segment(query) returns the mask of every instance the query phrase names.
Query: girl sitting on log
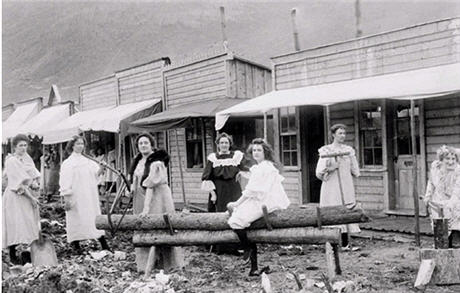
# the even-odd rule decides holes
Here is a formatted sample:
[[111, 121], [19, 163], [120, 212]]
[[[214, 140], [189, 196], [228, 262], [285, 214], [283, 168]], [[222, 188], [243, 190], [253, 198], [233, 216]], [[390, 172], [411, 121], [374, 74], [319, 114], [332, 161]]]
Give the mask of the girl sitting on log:
[[[133, 210], [135, 214], [139, 214], [143, 216], [150, 214], [174, 213], [175, 209], [170, 189], [168, 185], [167, 166], [169, 162], [169, 155], [165, 150], [155, 150], [156, 141], [149, 133], [142, 133], [136, 139], [136, 143], [139, 153], [134, 159], [130, 172], [130, 176], [132, 179], [132, 190], [134, 194]], [[158, 267], [165, 269], [179, 268], [183, 266], [183, 254], [181, 248], [173, 247], [159, 247], [155, 252], [155, 259], [159, 261]], [[146, 266], [150, 248], [135, 248], [137, 268], [139, 272], [143, 272]]]
[[262, 138], [255, 138], [252, 142], [248, 149], [248, 153], [252, 155], [253, 159], [258, 163], [250, 168], [250, 175], [248, 183], [240, 198], [234, 202], [230, 202], [227, 206], [232, 213], [228, 221], [229, 225], [237, 235], [245, 251], [244, 256], [245, 261], [251, 261], [251, 268], [249, 274], [251, 276], [258, 275], [257, 254], [257, 247], [255, 243], [251, 243], [248, 239], [246, 229], [255, 221], [263, 216], [262, 206], [266, 206], [269, 213], [281, 209], [285, 209], [289, 206], [290, 202], [281, 183], [284, 179], [280, 174], [278, 167], [279, 165], [275, 162], [273, 149]]
[[460, 159], [454, 148], [443, 145], [437, 151], [437, 159], [431, 164], [430, 175], [427, 186], [424, 202], [429, 208], [431, 217], [433, 220], [442, 218], [440, 210], [433, 208], [429, 203], [435, 204], [436, 205], [443, 209], [444, 217], [448, 219], [449, 239], [449, 248], [452, 248], [453, 244], [453, 238], [460, 238]]

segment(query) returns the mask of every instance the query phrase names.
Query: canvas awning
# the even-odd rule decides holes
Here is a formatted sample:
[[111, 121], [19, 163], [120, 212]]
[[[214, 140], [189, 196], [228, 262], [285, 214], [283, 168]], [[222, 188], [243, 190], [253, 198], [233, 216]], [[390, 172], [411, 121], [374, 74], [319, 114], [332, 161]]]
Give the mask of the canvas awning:
[[40, 100], [18, 105], [14, 112], [10, 115], [6, 121], [2, 123], [2, 142], [6, 142], [10, 138], [11, 138], [20, 133], [19, 130], [23, 124], [34, 116], [39, 112], [40, 104]]
[[155, 99], [151, 100], [121, 105], [111, 109], [106, 112], [98, 114], [96, 118], [81, 125], [80, 129], [84, 131], [103, 131], [117, 133], [119, 132], [125, 134], [128, 128], [128, 123], [144, 117], [150, 116], [161, 110], [161, 99]]
[[246, 101], [217, 113], [215, 126], [216, 130], [221, 130], [230, 116], [243, 116], [260, 115], [274, 109], [293, 106], [314, 105], [330, 105], [353, 100], [390, 99], [420, 99], [450, 94], [460, 92], [460, 63], [446, 65], [370, 77], [291, 89], [274, 91]]
[[43, 144], [53, 144], [65, 142], [70, 140], [73, 136], [81, 133], [80, 126], [84, 123], [93, 119], [102, 113], [104, 113], [115, 107], [111, 106], [110, 107], [100, 108], [92, 110], [82, 112], [78, 112], [71, 116], [65, 119], [54, 127], [43, 133]]
[[192, 118], [214, 118], [217, 112], [228, 108], [244, 101], [246, 99], [228, 98], [217, 98], [219, 99], [195, 102], [182, 105], [176, 107], [136, 121], [132, 122], [129, 128], [128, 132], [152, 131], [150, 130], [161, 131], [171, 129], [188, 127]]
[[62, 121], [70, 116], [69, 102], [65, 104], [62, 104], [44, 108], [36, 115], [30, 119], [21, 126], [17, 132], [22, 133], [29, 135], [36, 135], [42, 137], [44, 132], [45, 132], [53, 126], [58, 124]]
[[43, 134], [43, 144], [53, 144], [68, 141], [74, 136], [84, 131], [104, 131], [108, 132], [126, 134], [127, 127], [129, 122], [156, 113], [161, 108], [160, 99], [156, 99], [146, 101], [102, 108], [87, 111], [79, 112], [66, 119], [56, 127]]

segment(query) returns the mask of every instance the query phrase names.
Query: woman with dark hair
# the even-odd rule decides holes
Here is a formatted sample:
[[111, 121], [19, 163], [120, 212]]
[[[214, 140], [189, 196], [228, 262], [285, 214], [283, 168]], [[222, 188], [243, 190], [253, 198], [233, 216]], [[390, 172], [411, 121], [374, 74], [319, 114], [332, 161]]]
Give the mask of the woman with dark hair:
[[3, 227], [2, 236], [3, 248], [9, 248], [9, 253], [10, 259], [13, 264], [19, 264], [20, 260], [16, 253], [16, 248], [18, 244], [29, 244], [38, 238], [39, 233], [38, 228], [39, 220], [38, 201], [39, 181], [40, 173], [36, 168], [32, 158], [28, 155], [27, 150], [29, 140], [27, 136], [22, 134], [18, 134], [13, 139], [13, 143], [14, 153], [7, 156], [5, 164], [5, 171], [7, 182], [7, 186], [3, 195], [2, 201], [3, 207]]
[[[133, 209], [134, 214], [139, 214], [144, 217], [149, 214], [168, 213], [174, 213], [175, 211], [171, 191], [168, 185], [167, 167], [169, 162], [169, 155], [165, 150], [155, 150], [156, 143], [155, 139], [148, 133], [142, 133], [136, 139], [136, 143], [139, 153], [134, 159], [133, 163], [130, 169], [130, 178], [132, 182], [132, 191], [134, 196]], [[183, 267], [183, 258], [182, 249], [175, 247], [159, 247], [155, 251], [155, 258], [157, 266], [166, 270]], [[149, 252], [149, 248], [135, 248], [137, 269], [140, 273], [145, 270], [146, 263]]]
[[230, 202], [227, 206], [229, 210], [233, 210], [228, 222], [229, 225], [238, 236], [245, 251], [244, 258], [245, 261], [251, 260], [251, 268], [249, 274], [251, 276], [258, 275], [257, 254], [257, 248], [256, 244], [250, 242], [247, 237], [246, 230], [252, 223], [263, 216], [262, 206], [265, 205], [269, 213], [276, 210], [285, 209], [289, 206], [290, 202], [286, 193], [282, 185], [283, 178], [280, 174], [279, 170], [280, 168], [274, 157], [274, 152], [270, 145], [260, 138], [256, 138], [252, 142], [247, 151], [257, 163], [250, 170], [250, 175], [248, 183], [240, 198], [234, 202]]
[[82, 155], [86, 145], [86, 140], [80, 136], [75, 136], [67, 143], [66, 152], [71, 155], [62, 163], [60, 175], [60, 192], [65, 201], [67, 240], [76, 251], [78, 253], [82, 253], [79, 240], [97, 239], [101, 242], [102, 249], [109, 250], [109, 247], [104, 236], [104, 231], [96, 229], [95, 222], [96, 216], [101, 214], [97, 182], [98, 178], [105, 168], [105, 162], [98, 164]]
[[[354, 149], [344, 143], [346, 135], [346, 126], [343, 124], [335, 124], [330, 128], [333, 140], [333, 143], [322, 147], [318, 150], [320, 156], [316, 170], [316, 177], [322, 181], [320, 196], [320, 207], [327, 206], [333, 206], [342, 205], [351, 208], [356, 207], [355, 191], [353, 181], [353, 176], [358, 177], [360, 172]], [[359, 224], [348, 224], [344, 225], [333, 226], [341, 229], [342, 235], [342, 247], [348, 247], [348, 233], [355, 233], [360, 232]], [[337, 154], [342, 154], [338, 156], [333, 156]]]
[[241, 171], [247, 171], [247, 169], [244, 165], [244, 157], [243, 153], [237, 150], [233, 152], [231, 149], [233, 145], [233, 140], [231, 136], [225, 133], [221, 133], [217, 137], [215, 142], [217, 146], [218, 152], [216, 153], [211, 153], [207, 158], [207, 163], [202, 175], [202, 190], [203, 190], [209, 193], [208, 205], [208, 211], [213, 212], [224, 212], [228, 203], [239, 199], [241, 195], [241, 187], [237, 179]]
[[460, 156], [453, 147], [442, 145], [437, 151], [437, 158], [431, 165], [430, 174], [425, 195], [424, 202], [429, 208], [431, 220], [443, 218], [440, 214], [440, 210], [432, 208], [429, 203], [435, 204], [443, 209], [444, 213], [443, 217], [449, 219], [448, 229], [449, 231], [449, 248], [453, 248], [453, 238], [460, 238]]

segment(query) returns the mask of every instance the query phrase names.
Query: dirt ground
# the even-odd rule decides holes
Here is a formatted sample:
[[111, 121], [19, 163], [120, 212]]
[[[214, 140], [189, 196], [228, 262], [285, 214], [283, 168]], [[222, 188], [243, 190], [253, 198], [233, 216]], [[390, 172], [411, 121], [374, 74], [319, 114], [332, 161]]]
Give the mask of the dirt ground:
[[[83, 243], [85, 255], [75, 255], [65, 241], [64, 211], [57, 207], [52, 207], [45, 211], [42, 218], [49, 220], [42, 223], [45, 232], [55, 245], [60, 263], [57, 268], [36, 268], [25, 266], [20, 273], [14, 273], [7, 254], [2, 253], [3, 268], [2, 281], [3, 292], [146, 292], [262, 292], [261, 277], [247, 277], [249, 269], [238, 256], [226, 255], [211, 253], [203, 247], [185, 247], [186, 261], [187, 265], [183, 270], [164, 273], [170, 276], [167, 285], [157, 291], [153, 289], [148, 290], [140, 288], [150, 281], [142, 282], [140, 274], [136, 272], [134, 261], [134, 251], [129, 233], [119, 233], [115, 239], [108, 236], [112, 250], [126, 252], [126, 259], [116, 259], [112, 253], [97, 261], [90, 253], [98, 252], [99, 244], [95, 241], [87, 241]], [[362, 231], [360, 238], [352, 238], [352, 244], [360, 249], [340, 252], [340, 262], [343, 274], [330, 282], [333, 284], [340, 280], [349, 281], [351, 292], [417, 292], [413, 287], [419, 264], [418, 250], [408, 235]], [[290, 246], [268, 245], [259, 247], [259, 267], [270, 266], [270, 272], [267, 276], [274, 292], [327, 292], [326, 288], [318, 288], [323, 280], [321, 275], [326, 274], [324, 246]], [[424, 292], [460, 292], [460, 286], [440, 286], [429, 285]], [[423, 238], [422, 247], [431, 247], [432, 241], [428, 238]], [[152, 275], [152, 279], [160, 271], [156, 270]]]

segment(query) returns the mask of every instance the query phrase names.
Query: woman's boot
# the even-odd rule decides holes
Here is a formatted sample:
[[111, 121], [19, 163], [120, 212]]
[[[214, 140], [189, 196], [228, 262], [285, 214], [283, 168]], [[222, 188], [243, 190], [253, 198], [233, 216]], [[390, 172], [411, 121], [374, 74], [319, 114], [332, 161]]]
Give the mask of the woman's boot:
[[17, 257], [16, 249], [16, 245], [13, 245], [9, 246], [9, 255], [11, 263], [15, 265], [19, 265], [20, 264], [20, 260], [18, 256]]
[[247, 235], [247, 231], [243, 229], [235, 229], [234, 231], [237, 235], [242, 245], [243, 250], [244, 248], [244, 254], [243, 259], [246, 263], [247, 262], [250, 260], [254, 245], [249, 241]]
[[107, 242], [104, 236], [102, 236], [98, 239], [102, 247], [102, 250], [109, 250], [110, 252], [110, 247], [109, 247]]
[[251, 268], [249, 274], [249, 276], [257, 276], [259, 275], [258, 270], [257, 252], [257, 248], [256, 244], [252, 244], [251, 246], [252, 246], [250, 254]]

